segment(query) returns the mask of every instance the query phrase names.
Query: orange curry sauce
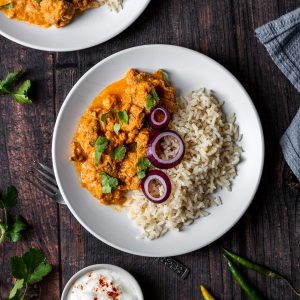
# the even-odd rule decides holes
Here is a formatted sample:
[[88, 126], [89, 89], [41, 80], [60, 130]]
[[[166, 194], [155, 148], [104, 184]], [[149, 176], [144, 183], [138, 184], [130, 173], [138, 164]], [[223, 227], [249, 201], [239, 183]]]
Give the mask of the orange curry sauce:
[[[83, 115], [80, 120], [71, 145], [71, 154], [70, 158], [74, 163], [80, 177], [81, 185], [87, 189], [104, 204], [109, 205], [122, 205], [126, 199], [125, 195], [130, 190], [135, 190], [139, 188], [141, 180], [136, 175], [137, 167], [137, 163], [140, 158], [146, 156], [146, 148], [151, 130], [145, 127], [145, 118], [155, 106], [148, 110], [146, 108], [146, 99], [154, 87], [160, 99], [160, 103], [164, 104], [170, 112], [174, 111], [175, 99], [175, 92], [174, 88], [169, 86], [163, 77], [163, 73], [158, 71], [152, 75], [134, 70], [130, 69], [124, 78], [110, 85], [101, 92], [93, 101]], [[106, 194], [102, 193], [102, 182], [101, 173], [104, 172], [110, 176], [118, 179], [118, 186], [110, 193]], [[108, 139], [109, 143], [105, 151], [102, 155], [99, 164], [95, 166], [95, 142], [100, 135]], [[122, 161], [116, 161], [110, 155], [114, 149], [121, 146], [125, 146], [126, 150], [126, 155]], [[116, 110], [121, 111], [126, 110], [129, 118], [128, 124], [121, 123], [116, 113], [111, 110]], [[114, 131], [114, 125], [120, 122], [121, 128], [117, 135]], [[101, 116], [107, 113], [105, 122], [101, 121]]]

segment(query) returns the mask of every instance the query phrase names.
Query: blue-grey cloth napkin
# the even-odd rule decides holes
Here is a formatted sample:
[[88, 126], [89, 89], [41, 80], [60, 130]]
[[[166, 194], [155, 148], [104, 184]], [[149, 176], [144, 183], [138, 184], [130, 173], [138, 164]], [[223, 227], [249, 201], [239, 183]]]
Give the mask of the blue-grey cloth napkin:
[[[300, 8], [299, 8], [287, 14], [256, 29], [256, 36], [265, 47], [274, 62], [300, 93]], [[288, 164], [300, 182], [300, 108], [290, 126], [281, 138], [280, 142], [284, 156]]]

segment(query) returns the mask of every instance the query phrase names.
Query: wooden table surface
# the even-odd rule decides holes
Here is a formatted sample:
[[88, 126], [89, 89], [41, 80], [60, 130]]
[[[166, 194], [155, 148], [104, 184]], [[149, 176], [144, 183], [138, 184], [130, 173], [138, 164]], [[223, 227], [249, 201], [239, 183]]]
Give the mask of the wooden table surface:
[[[299, 0], [152, 0], [150, 5], [138, 20], [128, 29], [110, 41], [86, 50], [67, 53], [52, 53], [39, 51], [20, 46], [4, 38], [0, 37], [0, 78], [10, 71], [23, 67], [27, 69], [28, 78], [33, 80], [32, 95], [35, 104], [23, 106], [4, 96], [0, 97], [0, 188], [13, 184], [18, 188], [20, 196], [17, 207], [12, 211], [24, 216], [32, 227], [17, 244], [9, 243], [0, 246], [0, 293], [5, 296], [12, 282], [9, 271], [8, 258], [14, 255], [20, 255], [31, 246], [43, 249], [48, 259], [54, 266], [54, 270], [40, 286], [40, 300], [58, 300], [68, 279], [81, 268], [96, 263], [108, 263], [121, 266], [133, 274], [141, 284], [146, 300], [185, 300], [200, 299], [198, 284], [203, 283], [212, 290], [218, 299], [246, 299], [226, 268], [221, 253], [222, 247], [230, 248], [258, 262], [266, 264], [290, 278], [300, 290], [300, 186], [284, 161], [279, 144], [280, 137], [288, 126], [299, 107], [299, 94], [273, 63], [254, 35], [255, 28], [299, 6]], [[224, 65], [241, 81], [252, 98], [262, 120], [266, 143], [266, 162], [261, 183], [252, 205], [234, 228], [217, 241], [203, 249], [176, 258], [191, 268], [191, 275], [184, 281], [149, 258], [135, 256], [118, 251], [97, 240], [80, 225], [65, 206], [60, 206], [30, 185], [22, 178], [31, 167], [34, 159], [51, 164], [51, 139], [56, 116], [65, 97], [73, 85], [85, 72], [102, 59], [125, 48], [151, 43], [162, 43], [184, 46], [206, 54]], [[264, 278], [250, 271], [245, 273], [267, 299], [296, 299], [285, 284]]]

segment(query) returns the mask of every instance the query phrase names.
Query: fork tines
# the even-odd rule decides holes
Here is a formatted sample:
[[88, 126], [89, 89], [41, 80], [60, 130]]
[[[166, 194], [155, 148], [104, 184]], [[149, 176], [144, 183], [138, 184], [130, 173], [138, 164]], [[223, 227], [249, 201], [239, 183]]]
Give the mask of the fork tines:
[[29, 175], [26, 179], [28, 181], [37, 188], [49, 196], [54, 198], [55, 197], [59, 194], [59, 189], [58, 189], [53, 170], [50, 168], [39, 162], [35, 162], [35, 165], [33, 165], [32, 170], [27, 172], [28, 176]]

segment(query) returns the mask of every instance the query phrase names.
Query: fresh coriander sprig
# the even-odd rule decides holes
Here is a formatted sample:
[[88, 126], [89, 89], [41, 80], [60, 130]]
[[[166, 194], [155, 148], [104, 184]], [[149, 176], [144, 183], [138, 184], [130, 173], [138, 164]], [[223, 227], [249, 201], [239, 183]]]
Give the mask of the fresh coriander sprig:
[[38, 282], [42, 280], [45, 276], [51, 272], [52, 268], [50, 264], [45, 264], [45, 256], [42, 251], [37, 249], [31, 248], [28, 252], [24, 253], [21, 257], [16, 256], [10, 258], [10, 266], [12, 274], [16, 279], [15, 285], [11, 290], [9, 296], [3, 300], [24, 300], [29, 286]]
[[10, 209], [16, 205], [17, 197], [17, 192], [16, 188], [12, 186], [8, 186], [0, 195], [0, 209], [2, 209], [3, 215], [2, 219], [0, 219], [0, 244], [6, 239], [9, 241], [14, 242], [18, 241], [21, 237], [21, 232], [27, 229], [28, 225], [22, 217], [18, 216], [15, 219], [9, 218], [8, 213], [9, 209]]
[[137, 165], [137, 169], [136, 173], [139, 179], [141, 179], [145, 178], [147, 172], [149, 168], [153, 167], [151, 163], [147, 157], [140, 157], [138, 162]]
[[28, 104], [32, 103], [32, 101], [28, 96], [28, 92], [31, 86], [31, 81], [29, 80], [24, 81], [16, 90], [15, 87], [16, 84], [24, 74], [24, 70], [20, 70], [13, 73], [9, 73], [3, 80], [0, 80], [0, 95], [6, 95], [8, 94], [12, 96], [16, 101], [17, 102], [23, 104]]

